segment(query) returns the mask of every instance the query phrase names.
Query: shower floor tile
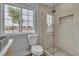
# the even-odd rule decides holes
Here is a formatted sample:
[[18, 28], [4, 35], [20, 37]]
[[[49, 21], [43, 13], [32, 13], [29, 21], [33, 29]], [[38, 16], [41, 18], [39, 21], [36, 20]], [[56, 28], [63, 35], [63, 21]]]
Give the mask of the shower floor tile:
[[68, 56], [70, 55], [56, 48], [54, 48], [54, 56]]

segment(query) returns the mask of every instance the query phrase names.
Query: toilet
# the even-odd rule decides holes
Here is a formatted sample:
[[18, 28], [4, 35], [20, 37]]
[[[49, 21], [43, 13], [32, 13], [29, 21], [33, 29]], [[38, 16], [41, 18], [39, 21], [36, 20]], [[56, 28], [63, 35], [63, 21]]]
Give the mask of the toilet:
[[28, 35], [29, 44], [31, 47], [31, 53], [35, 56], [41, 56], [43, 54], [43, 50], [42, 46], [38, 45], [37, 46], [38, 39], [38, 35], [36, 34], [34, 35]]

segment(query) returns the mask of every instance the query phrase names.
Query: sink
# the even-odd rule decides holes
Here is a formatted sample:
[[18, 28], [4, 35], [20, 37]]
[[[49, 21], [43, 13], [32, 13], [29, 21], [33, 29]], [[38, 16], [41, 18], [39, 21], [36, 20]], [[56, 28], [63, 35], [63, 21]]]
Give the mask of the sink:
[[7, 45], [8, 41], [7, 36], [1, 35], [0, 36], [0, 51]]

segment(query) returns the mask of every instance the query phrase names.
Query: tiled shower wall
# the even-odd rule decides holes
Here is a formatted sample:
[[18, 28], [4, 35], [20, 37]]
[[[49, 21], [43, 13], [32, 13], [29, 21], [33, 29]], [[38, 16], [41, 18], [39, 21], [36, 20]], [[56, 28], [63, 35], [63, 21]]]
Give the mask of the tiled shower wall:
[[[72, 55], [79, 55], [79, 4], [71, 3], [64, 3], [62, 4], [63, 3], [60, 4], [54, 8], [56, 11], [56, 13], [54, 15], [55, 19], [55, 23], [54, 32], [55, 33], [54, 36], [54, 45], [62, 50], [63, 50], [68, 53]], [[72, 37], [71, 38], [73, 39], [68, 39], [66, 36], [65, 39], [60, 39], [60, 34], [62, 33], [59, 33], [60, 23], [59, 18], [60, 20], [60, 17], [68, 16], [69, 15], [73, 15], [73, 32], [74, 32]], [[66, 32], [65, 35], [67, 35]], [[64, 27], [63, 26], [63, 28], [64, 28]]]

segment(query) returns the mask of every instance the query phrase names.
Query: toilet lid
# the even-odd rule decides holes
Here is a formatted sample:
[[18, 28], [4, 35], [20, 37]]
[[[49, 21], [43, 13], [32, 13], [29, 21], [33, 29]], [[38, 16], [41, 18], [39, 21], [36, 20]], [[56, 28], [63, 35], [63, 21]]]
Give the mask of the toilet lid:
[[43, 49], [40, 45], [35, 45], [33, 46], [32, 47], [32, 51], [40, 52], [44, 50]]

